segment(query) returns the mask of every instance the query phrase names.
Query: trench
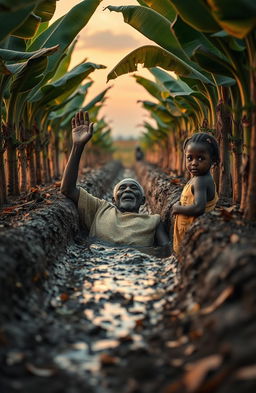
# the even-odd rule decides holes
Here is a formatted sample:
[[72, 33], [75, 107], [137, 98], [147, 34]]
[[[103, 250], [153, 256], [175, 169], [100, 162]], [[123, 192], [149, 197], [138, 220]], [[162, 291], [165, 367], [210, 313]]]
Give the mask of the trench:
[[[255, 266], [256, 252], [255, 225], [245, 225], [238, 213], [227, 212], [223, 215], [222, 210], [201, 216], [185, 237], [184, 248], [178, 261], [172, 256], [160, 257], [131, 248], [111, 246], [98, 241], [89, 242], [84, 232], [78, 230], [78, 216], [73, 204], [63, 198], [46, 207], [42, 208], [30, 219], [0, 233], [0, 298], [1, 323], [0, 332], [0, 393], [7, 393], [118, 393], [252, 393], [256, 390], [255, 353], [256, 347], [255, 334], [256, 324], [255, 311], [256, 293]], [[136, 174], [146, 190], [148, 204], [143, 207], [143, 212], [159, 213], [169, 229], [172, 219], [170, 215], [171, 205], [178, 199], [181, 188], [177, 182], [155, 167], [144, 163], [136, 167]], [[86, 172], [82, 184], [96, 196], [111, 200], [113, 185], [122, 178], [128, 176], [136, 177], [134, 172], [111, 165], [98, 173], [93, 171]]]
[[[6, 322], [3, 326], [9, 346], [2, 363], [1, 380], [1, 393], [20, 392], [76, 392], [93, 392], [97, 393], [132, 390], [139, 380], [152, 380], [153, 363], [160, 360], [156, 357], [150, 365], [150, 337], [156, 333], [159, 320], [166, 304], [173, 301], [178, 280], [177, 260], [173, 257], [159, 258], [129, 247], [114, 247], [98, 241], [88, 243], [81, 236], [68, 244], [64, 253], [52, 263], [47, 279], [27, 296], [17, 301], [15, 307], [14, 320]], [[134, 172], [128, 169], [119, 171], [114, 183], [125, 177], [136, 177]], [[112, 187], [102, 197], [111, 201]], [[146, 203], [141, 211], [150, 213], [150, 208]], [[161, 384], [161, 376], [154, 378], [154, 384]], [[134, 369], [134, 362], [139, 367]]]

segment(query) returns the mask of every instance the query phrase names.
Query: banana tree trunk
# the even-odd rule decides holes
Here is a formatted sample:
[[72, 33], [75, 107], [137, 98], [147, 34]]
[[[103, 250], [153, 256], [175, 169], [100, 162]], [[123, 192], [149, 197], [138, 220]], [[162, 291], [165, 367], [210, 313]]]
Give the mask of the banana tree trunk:
[[15, 130], [14, 130], [13, 126], [7, 124], [5, 128], [5, 138], [7, 145], [7, 162], [8, 184], [8, 191], [9, 195], [15, 196], [19, 195], [18, 171], [17, 158], [17, 146], [15, 134]]
[[35, 154], [34, 143], [33, 141], [26, 146], [26, 155], [28, 168], [29, 174], [29, 183], [30, 187], [35, 187], [36, 185], [36, 176], [35, 161], [34, 152]]
[[7, 195], [6, 178], [5, 173], [4, 154], [5, 150], [4, 145], [4, 138], [2, 130], [0, 128], [0, 206], [6, 203], [7, 203]]
[[26, 155], [25, 146], [21, 146], [21, 147], [18, 152], [18, 156], [20, 165], [21, 173], [21, 181], [20, 188], [21, 192], [26, 192], [27, 190], [27, 159]]
[[35, 155], [36, 173], [36, 184], [40, 185], [42, 182], [41, 163], [41, 154], [42, 146], [41, 141], [40, 132], [37, 126], [35, 124], [34, 129], [36, 134], [35, 145]]
[[256, 58], [254, 38], [253, 36], [249, 36], [250, 49], [249, 53], [250, 65], [250, 89], [252, 109], [252, 127], [251, 132], [250, 155], [249, 168], [248, 191], [247, 196], [245, 213], [245, 217], [250, 220], [256, 221], [256, 167], [256, 111], [255, 107], [256, 97]]
[[235, 118], [233, 123], [234, 129], [234, 134], [232, 147], [233, 157], [233, 199], [235, 203], [239, 204], [241, 201], [241, 175], [240, 175], [242, 164], [242, 131], [241, 120]]
[[220, 181], [219, 192], [221, 197], [231, 197], [232, 193], [230, 166], [229, 140], [232, 132], [232, 127], [231, 114], [229, 109], [228, 95], [228, 91], [226, 88], [222, 88], [222, 96], [220, 99], [216, 109], [217, 122], [216, 124], [217, 134], [219, 135], [220, 151]]

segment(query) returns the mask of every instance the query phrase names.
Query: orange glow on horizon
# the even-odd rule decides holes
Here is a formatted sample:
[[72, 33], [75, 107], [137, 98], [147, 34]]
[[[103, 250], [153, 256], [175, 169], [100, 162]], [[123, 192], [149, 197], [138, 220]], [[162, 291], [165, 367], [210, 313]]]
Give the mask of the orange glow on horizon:
[[[107, 75], [116, 64], [125, 56], [133, 50], [143, 45], [152, 44], [152, 42], [123, 21], [122, 14], [103, 10], [106, 6], [110, 5], [121, 6], [128, 2], [124, 0], [103, 0], [98, 7], [85, 28], [79, 34], [79, 38], [71, 60], [71, 68], [80, 63], [86, 57], [88, 61], [105, 65], [106, 69], [94, 71], [90, 76], [94, 82], [88, 93], [85, 103], [88, 102], [108, 86], [114, 86], [107, 93], [108, 98], [100, 113], [100, 117], [105, 116], [106, 120], [110, 122], [113, 137], [138, 137], [142, 130], [139, 130], [138, 125], [142, 123], [147, 113], [137, 101], [145, 99], [155, 101], [146, 91], [143, 87], [137, 84], [130, 74], [119, 77], [106, 83]], [[82, 0], [58, 0], [56, 11], [51, 23], [66, 13]], [[154, 79], [146, 69], [139, 68], [138, 73], [150, 79]], [[129, 5], [140, 5], [136, 0], [129, 0]]]

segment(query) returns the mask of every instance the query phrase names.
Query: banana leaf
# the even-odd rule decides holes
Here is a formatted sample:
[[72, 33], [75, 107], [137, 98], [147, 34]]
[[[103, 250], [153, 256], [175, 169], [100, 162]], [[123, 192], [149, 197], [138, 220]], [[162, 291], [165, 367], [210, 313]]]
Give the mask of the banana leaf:
[[12, 12], [30, 5], [34, 5], [35, 6], [46, 0], [0, 0], [0, 7], [1, 11], [6, 10], [8, 10]]
[[23, 24], [13, 31], [12, 31], [11, 35], [17, 37], [21, 38], [28, 39], [34, 36], [36, 33], [39, 27], [42, 19], [33, 12], [31, 12], [29, 16], [26, 19]]
[[[27, 60], [33, 57], [38, 57], [48, 52], [48, 49], [43, 48], [33, 52], [25, 52], [17, 51], [6, 49], [1, 49], [0, 47], [0, 59], [1, 57], [2, 61], [11, 62], [16, 62], [20, 61]], [[55, 52], [58, 48], [58, 47], [53, 47], [55, 48]], [[50, 51], [49, 51], [50, 54], [54, 53]]]
[[209, 33], [213, 33], [221, 30], [220, 26], [213, 17], [210, 10], [203, 0], [169, 0], [176, 10], [177, 12], [184, 21], [195, 29], [199, 31]]
[[75, 39], [68, 48], [64, 58], [61, 61], [52, 79], [51, 78], [51, 82], [55, 81], [59, 79], [67, 72], [71, 61], [71, 57], [73, 53], [75, 46], [77, 42], [77, 39]]
[[17, 10], [13, 11], [8, 10], [0, 12], [0, 42], [2, 41], [26, 21], [29, 16], [33, 11], [35, 7], [36, 1], [34, 1], [27, 5], [22, 8], [18, 8]]
[[215, 55], [227, 60], [223, 53], [208, 39], [207, 35], [203, 33], [196, 30], [182, 20], [180, 16], [177, 16], [176, 21], [172, 24], [171, 28], [177, 39], [189, 58], [190, 58], [196, 48], [200, 45], [202, 45]]
[[92, 72], [96, 69], [101, 69], [106, 67], [104, 66], [92, 63], [86, 63], [78, 66], [74, 68], [57, 81], [48, 84], [40, 88], [34, 96], [29, 99], [29, 102], [33, 102], [36, 110], [43, 107], [47, 107], [52, 105], [56, 105], [60, 103], [73, 93], [79, 84]]
[[173, 118], [172, 114], [162, 105], [157, 104], [153, 102], [145, 100], [137, 102], [141, 102], [144, 108], [149, 111], [157, 114], [161, 120], [167, 124], [172, 122]]
[[94, 106], [98, 103], [102, 101], [105, 96], [106, 92], [113, 87], [111, 86], [110, 86], [97, 95], [88, 103], [81, 109], [84, 111], [88, 111]]
[[160, 101], [162, 101], [162, 93], [165, 92], [169, 93], [167, 89], [156, 83], [146, 78], [142, 77], [138, 75], [134, 75], [134, 77], [137, 83], [144, 87], [148, 92], [150, 94], [154, 97]]
[[255, 0], [208, 0], [209, 5], [212, 13], [214, 17], [222, 28], [232, 35], [238, 38], [245, 38], [256, 26], [256, 4]]
[[35, 8], [34, 13], [41, 18], [41, 22], [47, 22], [51, 20], [55, 12], [56, 8], [56, 4], [57, 0], [44, 0]]
[[151, 45], [147, 45], [139, 48], [131, 52], [120, 61], [110, 72], [107, 77], [107, 81], [114, 79], [121, 75], [131, 72], [137, 71], [138, 64], [142, 64], [144, 68], [160, 67], [170, 71], [174, 71], [178, 75], [185, 77], [183, 78], [197, 79], [204, 83], [213, 84], [213, 82], [201, 73], [171, 53], [159, 47]]
[[199, 46], [198, 48], [194, 50], [192, 57], [203, 69], [214, 74], [218, 74], [226, 76], [231, 78], [235, 76], [236, 73], [230, 63], [222, 59], [210, 52], [205, 48], [203, 46]]
[[169, 0], [160, 0], [156, 1], [150, 0], [145, 0], [142, 2], [139, 1], [139, 3], [143, 3], [141, 5], [147, 6], [153, 9], [160, 14], [166, 18], [171, 22], [173, 22], [174, 21], [176, 16], [176, 12], [174, 8], [171, 5]]
[[[24, 71], [28, 65], [30, 60], [33, 60], [39, 58], [43, 58], [47, 56], [51, 55], [58, 50], [58, 46], [54, 46], [56, 47], [48, 48], [44, 48], [39, 50], [32, 53], [32, 56], [29, 57], [27, 61], [19, 63], [11, 64], [4, 63], [0, 55], [0, 58], [2, 66], [1, 69], [4, 65], [3, 73], [11, 75], [15, 75]], [[27, 59], [27, 55], [25, 52], [24, 54], [20, 52], [16, 52], [14, 53], [13, 54], [13, 60], [16, 56], [17, 60], [19, 60], [23, 59]], [[2, 55], [7, 57], [11, 58], [11, 53], [8, 52], [8, 50], [1, 50]]]
[[179, 79], [175, 79], [175, 78], [164, 71], [157, 68], [152, 68], [149, 70], [156, 79], [157, 82], [160, 83], [168, 92], [170, 96], [170, 93], [173, 97], [177, 95], [191, 95], [194, 91], [183, 81]]
[[172, 34], [170, 21], [164, 17], [153, 10], [149, 8], [137, 6], [121, 6], [117, 7], [113, 6], [106, 7], [111, 11], [119, 12], [123, 13], [124, 21], [133, 27], [145, 36], [156, 43], [160, 46], [173, 54], [179, 58], [185, 61], [189, 61], [189, 60], [175, 36]]
[[28, 51], [33, 51], [43, 47], [50, 47], [58, 44], [60, 47], [59, 51], [49, 59], [49, 63], [45, 75], [44, 81], [48, 81], [54, 74], [59, 64], [63, 57], [63, 55], [68, 47], [82, 28], [86, 25], [101, 1], [102, 0], [84, 0], [75, 6], [66, 14], [60, 18], [47, 28], [31, 45], [28, 49]]
[[10, 89], [11, 94], [15, 95], [29, 91], [41, 81], [44, 76], [44, 71], [47, 65], [47, 56], [54, 54], [59, 47], [56, 46], [52, 48], [46, 48], [39, 51], [32, 56], [27, 62], [22, 64], [22, 69], [17, 73], [15, 75], [12, 83]]

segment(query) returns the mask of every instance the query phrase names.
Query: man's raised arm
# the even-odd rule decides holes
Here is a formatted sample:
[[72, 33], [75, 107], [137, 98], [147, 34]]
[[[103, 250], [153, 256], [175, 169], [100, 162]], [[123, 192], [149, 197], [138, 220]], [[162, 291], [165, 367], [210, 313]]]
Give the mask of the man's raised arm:
[[79, 111], [72, 119], [72, 139], [73, 143], [71, 151], [63, 176], [61, 186], [61, 192], [67, 197], [73, 200], [77, 205], [79, 197], [79, 189], [76, 185], [78, 175], [79, 165], [81, 157], [84, 147], [88, 142], [91, 138], [93, 134], [93, 123], [90, 123], [87, 111], [84, 115], [83, 111]]

